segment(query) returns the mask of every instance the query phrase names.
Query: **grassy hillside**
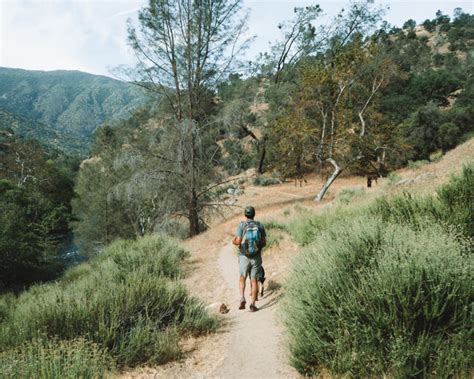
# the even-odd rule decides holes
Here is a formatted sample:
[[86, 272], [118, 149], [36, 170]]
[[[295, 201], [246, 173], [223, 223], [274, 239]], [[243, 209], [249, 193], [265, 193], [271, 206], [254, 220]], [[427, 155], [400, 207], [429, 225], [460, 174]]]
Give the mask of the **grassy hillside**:
[[10, 118], [14, 117], [19, 125], [18, 132], [45, 140], [53, 139], [55, 144], [62, 146], [66, 150], [79, 150], [82, 154], [87, 151], [91, 136], [97, 127], [103, 123], [129, 117], [131, 111], [145, 102], [145, 96], [139, 89], [129, 84], [109, 78], [75, 71], [55, 71], [47, 72], [5, 68], [0, 68], [0, 106], [3, 110], [0, 114], [0, 120], [2, 124], [8, 123]]

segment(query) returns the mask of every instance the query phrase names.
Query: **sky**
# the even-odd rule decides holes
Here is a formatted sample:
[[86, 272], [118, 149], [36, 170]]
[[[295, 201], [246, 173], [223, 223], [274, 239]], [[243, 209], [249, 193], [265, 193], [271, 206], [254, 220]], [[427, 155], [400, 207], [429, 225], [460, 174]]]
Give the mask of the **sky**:
[[[78, 70], [101, 75], [112, 76], [111, 69], [119, 65], [134, 65], [133, 56], [126, 42], [126, 21], [128, 17], [134, 18], [140, 8], [146, 4], [147, 0], [0, 0], [0, 66], [37, 70]], [[269, 43], [277, 40], [280, 35], [277, 26], [280, 22], [293, 18], [293, 7], [319, 4], [328, 17], [333, 16], [342, 8], [347, 6], [347, 1], [333, 0], [310, 1], [290, 0], [244, 0], [244, 5], [250, 12], [248, 23], [248, 36], [257, 36], [246, 56], [249, 61], [262, 51], [268, 50]], [[459, 7], [470, 14], [474, 13], [474, 0], [410, 0], [376, 0], [375, 4], [389, 7], [384, 18], [392, 25], [400, 26], [410, 18], [421, 24], [426, 18], [433, 19], [438, 9], [451, 17], [455, 7]]]

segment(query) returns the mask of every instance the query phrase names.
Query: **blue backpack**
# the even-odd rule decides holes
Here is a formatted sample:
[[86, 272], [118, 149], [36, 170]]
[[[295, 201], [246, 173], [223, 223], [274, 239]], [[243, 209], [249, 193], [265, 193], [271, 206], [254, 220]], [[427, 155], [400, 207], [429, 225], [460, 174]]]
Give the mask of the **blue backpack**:
[[243, 230], [242, 237], [242, 241], [241, 245], [243, 248], [244, 253], [248, 256], [254, 256], [260, 252], [261, 240], [261, 233], [260, 226], [259, 222], [255, 221], [248, 221], [245, 226]]

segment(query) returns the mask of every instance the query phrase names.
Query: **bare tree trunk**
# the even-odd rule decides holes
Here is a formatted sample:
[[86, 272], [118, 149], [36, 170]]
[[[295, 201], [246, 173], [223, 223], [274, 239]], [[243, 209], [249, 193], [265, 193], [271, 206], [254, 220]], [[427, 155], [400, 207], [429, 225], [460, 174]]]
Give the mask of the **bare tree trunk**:
[[330, 158], [329, 158], [325, 160], [330, 163], [334, 166], [334, 171], [332, 175], [328, 178], [326, 182], [323, 186], [318, 194], [315, 198], [315, 201], [320, 202], [323, 198], [325, 194], [334, 181], [342, 171], [340, 167], [334, 159]]
[[378, 170], [378, 175], [381, 177], [385, 177], [386, 175], [385, 161], [386, 155], [386, 149], [384, 148], [380, 149], [382, 150], [381, 156], [379, 156], [377, 157], [378, 165], [377, 172]]
[[188, 213], [189, 225], [190, 229], [189, 230], [189, 236], [192, 237], [199, 234], [200, 233], [199, 224], [199, 216], [197, 208], [197, 205], [198, 199], [194, 191], [193, 192], [190, 199], [189, 208], [189, 215]]
[[263, 174], [264, 172], [264, 162], [266, 154], [266, 137], [263, 137], [261, 141], [260, 153], [260, 157], [258, 170], [259, 174]]
[[324, 149], [326, 130], [327, 120], [327, 110], [325, 113], [322, 109], [321, 113], [323, 120], [321, 135], [320, 139], [319, 148], [317, 155], [318, 160], [321, 162], [322, 158], [325, 154]]

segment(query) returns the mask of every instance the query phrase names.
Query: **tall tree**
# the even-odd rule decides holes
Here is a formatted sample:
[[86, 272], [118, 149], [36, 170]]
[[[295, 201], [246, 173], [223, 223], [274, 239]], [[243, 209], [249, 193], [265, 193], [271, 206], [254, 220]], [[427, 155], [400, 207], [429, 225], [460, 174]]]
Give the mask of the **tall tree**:
[[[366, 34], [380, 21], [383, 10], [379, 8], [374, 8], [371, 1], [352, 1], [348, 9], [342, 9], [335, 18], [324, 24], [316, 25], [317, 20], [322, 14], [322, 10], [318, 5], [299, 8], [294, 8], [295, 16], [292, 21], [282, 23], [278, 26], [283, 32], [282, 39], [273, 45], [271, 53], [266, 55], [262, 73], [272, 76], [272, 85], [268, 86], [266, 94], [270, 107], [267, 113], [267, 125], [272, 126], [281, 117], [285, 117], [286, 109], [294, 105], [295, 101], [292, 97], [301, 85], [299, 82], [301, 67], [308, 61], [312, 62], [316, 56], [325, 56], [326, 63], [337, 56], [340, 50], [352, 42], [356, 36]], [[267, 127], [263, 134], [262, 142], [263, 146], [271, 132]]]
[[[185, 177], [186, 186], [180, 189], [185, 200], [181, 205], [182, 209], [189, 221], [189, 235], [193, 236], [201, 231], [199, 219], [206, 203], [200, 195], [207, 190], [214, 174], [212, 166], [206, 166], [201, 163], [209, 160], [209, 149], [200, 144], [207, 139], [199, 136], [206, 135], [211, 127], [211, 120], [215, 108], [212, 99], [217, 84], [226, 77], [234, 62], [235, 58], [247, 44], [242, 39], [245, 28], [245, 17], [239, 17], [241, 10], [241, 0], [151, 0], [139, 13], [139, 24], [137, 28], [129, 22], [128, 34], [129, 42], [134, 51], [138, 63], [136, 69], [128, 73], [135, 76], [135, 82], [153, 93], [158, 94], [164, 108], [168, 109], [168, 115], [164, 119], [171, 138], [176, 144], [172, 146], [177, 149], [176, 156], [169, 156], [169, 146], [161, 152], [160, 165], [169, 166], [170, 160], [174, 164], [165, 170], [160, 170], [161, 177], [166, 177], [169, 184], [175, 182], [179, 178]], [[202, 181], [203, 176], [210, 180]], [[178, 140], [174, 140], [175, 136], [180, 136]]]
[[74, 218], [73, 226], [75, 239], [83, 254], [93, 256], [115, 239], [120, 238], [130, 238], [134, 236], [133, 230], [127, 219], [123, 204], [114, 197], [114, 189], [120, 179], [113, 160], [118, 144], [117, 131], [106, 125], [98, 129], [92, 152], [92, 157], [82, 162], [80, 170], [76, 180], [75, 191], [76, 195], [72, 202]]

